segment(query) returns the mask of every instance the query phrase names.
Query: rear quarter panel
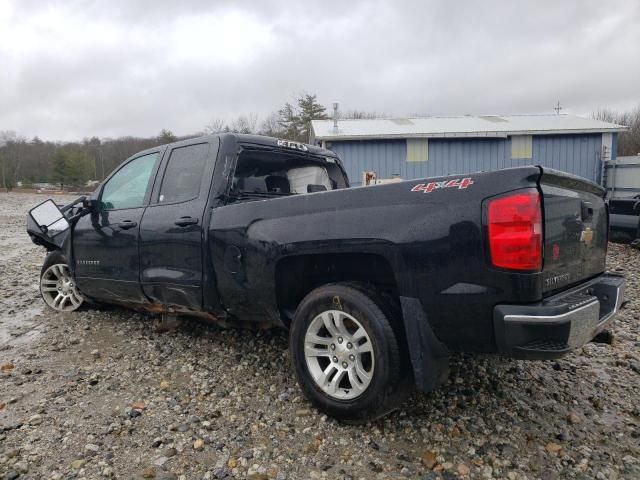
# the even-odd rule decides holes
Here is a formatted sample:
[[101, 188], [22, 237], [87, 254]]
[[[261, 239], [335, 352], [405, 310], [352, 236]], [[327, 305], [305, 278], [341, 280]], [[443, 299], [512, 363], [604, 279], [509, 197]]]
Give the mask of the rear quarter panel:
[[[392, 267], [400, 295], [419, 298], [437, 336], [453, 349], [493, 350], [492, 306], [503, 301], [536, 301], [541, 295], [539, 274], [513, 274], [490, 269], [486, 260], [482, 220], [482, 199], [507, 191], [535, 186], [540, 173], [538, 168], [526, 167], [495, 172], [409, 181], [369, 187], [362, 187], [227, 205], [214, 210], [210, 226], [209, 243], [222, 302], [227, 308], [240, 310], [237, 315], [260, 317], [278, 316], [274, 283], [276, 264], [291, 255], [356, 252], [378, 254], [386, 259]], [[427, 191], [426, 184], [470, 177], [473, 182], [465, 188], [440, 186]]]

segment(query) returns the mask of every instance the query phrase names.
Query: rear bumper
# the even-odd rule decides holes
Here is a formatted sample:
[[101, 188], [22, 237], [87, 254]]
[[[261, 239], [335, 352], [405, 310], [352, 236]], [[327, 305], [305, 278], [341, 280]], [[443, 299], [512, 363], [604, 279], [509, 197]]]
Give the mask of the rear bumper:
[[499, 305], [494, 308], [494, 326], [497, 346], [499, 352], [513, 357], [527, 359], [548, 359], [559, 358], [572, 350], [583, 346], [609, 325], [618, 312], [623, 301], [625, 281], [622, 275], [606, 273], [579, 286], [535, 304], [517, 305]]

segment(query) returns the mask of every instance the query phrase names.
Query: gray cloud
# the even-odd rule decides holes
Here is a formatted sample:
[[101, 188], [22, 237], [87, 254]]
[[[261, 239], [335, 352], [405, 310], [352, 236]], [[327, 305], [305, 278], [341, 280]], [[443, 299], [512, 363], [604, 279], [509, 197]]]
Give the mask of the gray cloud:
[[225, 118], [253, 112], [263, 117], [301, 91], [315, 92], [325, 105], [338, 100], [342, 109], [361, 109], [394, 114], [534, 113], [551, 111], [558, 98], [569, 113], [586, 114], [599, 107], [626, 109], [640, 104], [640, 4], [636, 1], [493, 2], [357, 1], [286, 2], [282, 1], [227, 2], [92, 1], [53, 2], [0, 0], [0, 130], [15, 130], [27, 136], [70, 140], [89, 136], [152, 135], [167, 127], [180, 135], [200, 130], [212, 117]]

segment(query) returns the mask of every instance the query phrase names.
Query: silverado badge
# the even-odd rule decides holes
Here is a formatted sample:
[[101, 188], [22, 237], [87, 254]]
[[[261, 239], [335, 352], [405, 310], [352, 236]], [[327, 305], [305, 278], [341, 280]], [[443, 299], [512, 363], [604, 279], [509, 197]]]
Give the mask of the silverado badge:
[[98, 260], [85, 260], [79, 259], [81, 260], [77, 260], [77, 264], [80, 265], [100, 265], [100, 261]]
[[302, 143], [293, 141], [278, 139], [277, 142], [278, 147], [282, 147], [287, 148], [298, 150], [306, 152], [308, 149], [306, 145]]

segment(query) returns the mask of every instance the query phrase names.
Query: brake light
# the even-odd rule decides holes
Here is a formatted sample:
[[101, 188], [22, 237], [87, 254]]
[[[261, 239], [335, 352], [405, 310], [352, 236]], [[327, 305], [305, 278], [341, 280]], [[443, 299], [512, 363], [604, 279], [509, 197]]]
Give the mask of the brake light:
[[488, 232], [491, 260], [493, 265], [497, 267], [516, 270], [540, 270], [542, 266], [542, 217], [540, 195], [536, 189], [529, 189], [520, 191], [511, 195], [491, 200], [488, 206]]

